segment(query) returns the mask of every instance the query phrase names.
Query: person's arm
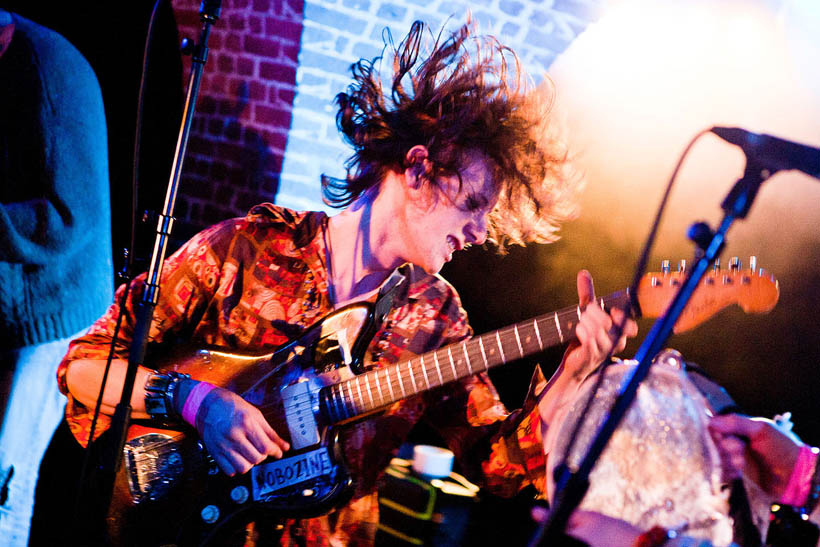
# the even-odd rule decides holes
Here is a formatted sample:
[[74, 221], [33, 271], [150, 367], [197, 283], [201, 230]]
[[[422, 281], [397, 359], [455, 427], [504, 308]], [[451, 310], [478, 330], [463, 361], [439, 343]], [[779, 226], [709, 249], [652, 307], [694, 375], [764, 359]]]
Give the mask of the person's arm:
[[[162, 276], [160, 297], [151, 326], [149, 341], [159, 344], [184, 331], [189, 332], [198, 322], [220, 284], [221, 266], [234, 231], [232, 221], [213, 227], [198, 235], [166, 261]], [[266, 421], [260, 410], [230, 391], [218, 387], [207, 391], [199, 404], [188, 413], [189, 423], [197, 429], [206, 447], [223, 471], [230, 475], [245, 472], [269, 456], [280, 458], [289, 445], [277, 435]], [[96, 403], [108, 349], [113, 333], [123, 287], [118, 290], [115, 304], [91, 328], [88, 334], [73, 342], [58, 374], [66, 391], [77, 401], [92, 409]], [[144, 289], [144, 275], [134, 281], [126, 303], [126, 316], [116, 343], [116, 355], [103, 398], [102, 412], [110, 415], [118, 402], [127, 364], [125, 360], [131, 341], [135, 320], [135, 310]], [[134, 387], [131, 403], [135, 418], [146, 418], [146, 382], [154, 371], [141, 366]], [[173, 399], [174, 411], [179, 418], [187, 415], [183, 412], [189, 395], [199, 384], [195, 378], [181, 381]], [[237, 275], [232, 270], [224, 275]]]
[[[210, 390], [191, 415], [190, 424], [196, 428], [209, 452], [221, 469], [228, 475], [245, 473], [268, 456], [281, 458], [289, 446], [270, 426], [258, 408], [248, 403], [231, 391], [217, 387]], [[67, 371], [66, 380], [69, 392], [85, 406], [92, 407], [96, 404], [105, 361], [80, 359], [73, 361]], [[113, 360], [103, 399], [102, 412], [108, 415], [113, 414], [115, 407], [119, 402], [128, 362], [123, 359]], [[144, 387], [148, 378], [155, 372], [144, 367], [139, 367], [131, 399], [132, 419], [149, 419], [145, 405], [146, 391]], [[183, 416], [183, 410], [190, 395], [200, 382], [193, 379], [182, 380], [174, 400], [174, 411], [177, 416]]]
[[463, 472], [469, 479], [480, 484], [494, 494], [503, 497], [512, 497], [529, 483], [541, 490], [545, 466], [538, 428], [536, 398], [529, 394], [523, 408], [510, 413], [502, 403], [495, 388], [486, 373], [481, 373], [456, 384], [448, 390], [447, 399], [436, 404], [430, 404], [424, 418], [439, 433], [456, 456]]
[[733, 468], [751, 478], [766, 492], [784, 504], [800, 506], [806, 504], [811, 488], [811, 477], [816, 472], [817, 460], [817, 452], [803, 443], [794, 435], [781, 430], [773, 421], [762, 418], [752, 418], [735, 414], [712, 417], [709, 424], [710, 431], [724, 458], [729, 461]]
[[610, 353], [616, 354], [625, 348], [627, 338], [637, 335], [637, 323], [630, 319], [626, 321], [623, 332], [617, 340], [613, 339], [613, 328], [624, 320], [625, 311], [615, 308], [608, 312], [596, 305], [594, 288], [592, 279], [588, 271], [582, 270], [577, 274], [577, 288], [580, 306], [585, 308], [575, 329], [578, 340], [570, 344], [560, 365], [550, 380], [539, 402], [540, 424], [545, 450], [552, 446], [552, 441], [567, 406], [574, 401], [578, 390], [585, 377], [595, 370]]
[[[94, 408], [96, 404], [102, 379], [102, 374], [106, 360], [84, 359], [72, 360], [67, 368], [65, 380], [68, 391], [75, 399], [88, 408]], [[106, 415], [112, 415], [120, 399], [127, 367], [127, 361], [115, 358], [112, 362], [101, 407], [101, 412]], [[153, 372], [149, 369], [141, 366], [138, 370], [134, 388], [130, 402], [132, 411], [132, 419], [145, 419], [150, 418], [145, 410], [145, 392], [143, 387], [148, 377]]]

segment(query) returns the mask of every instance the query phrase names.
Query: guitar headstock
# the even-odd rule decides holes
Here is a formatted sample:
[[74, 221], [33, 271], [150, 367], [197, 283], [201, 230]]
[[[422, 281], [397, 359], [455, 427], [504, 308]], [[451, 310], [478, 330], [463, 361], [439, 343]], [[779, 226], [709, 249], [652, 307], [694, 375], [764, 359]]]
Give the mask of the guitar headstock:
[[[695, 327], [730, 305], [737, 304], [747, 313], [764, 313], [770, 311], [779, 300], [779, 286], [775, 277], [757, 266], [756, 257], [751, 257], [749, 269], [743, 269], [737, 257], [731, 259], [729, 269], [720, 269], [719, 260], [713, 269], [705, 274], [674, 327], [674, 333], [683, 332]], [[675, 273], [669, 269], [669, 261], [663, 261], [661, 272], [647, 273], [641, 280], [638, 291], [638, 299], [644, 317], [658, 317], [664, 313], [682, 284], [687, 274], [684, 260]]]

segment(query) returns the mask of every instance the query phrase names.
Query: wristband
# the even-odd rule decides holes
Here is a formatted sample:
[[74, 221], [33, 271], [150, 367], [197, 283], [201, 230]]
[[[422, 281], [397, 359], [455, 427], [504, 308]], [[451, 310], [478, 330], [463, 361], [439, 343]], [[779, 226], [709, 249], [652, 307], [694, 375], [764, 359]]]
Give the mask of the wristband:
[[192, 426], [196, 428], [196, 417], [199, 409], [204, 399], [216, 386], [206, 382], [199, 382], [190, 392], [186, 400], [181, 413], [183, 420]]
[[665, 544], [668, 539], [670, 539], [669, 532], [668, 530], [660, 526], [655, 526], [640, 535], [634, 542], [633, 547], [660, 547]]
[[818, 449], [806, 445], [802, 445], [787, 485], [780, 499], [780, 504], [798, 507], [804, 506], [812, 493], [813, 477], [816, 476], [815, 470], [817, 461], [817, 453]]
[[179, 415], [176, 410], [175, 399], [179, 384], [184, 379], [189, 379], [190, 375], [172, 371], [164, 372], [153, 371], [147, 378], [144, 388], [145, 392], [145, 405], [146, 413], [153, 419], [168, 424], [172, 424], [178, 421]]

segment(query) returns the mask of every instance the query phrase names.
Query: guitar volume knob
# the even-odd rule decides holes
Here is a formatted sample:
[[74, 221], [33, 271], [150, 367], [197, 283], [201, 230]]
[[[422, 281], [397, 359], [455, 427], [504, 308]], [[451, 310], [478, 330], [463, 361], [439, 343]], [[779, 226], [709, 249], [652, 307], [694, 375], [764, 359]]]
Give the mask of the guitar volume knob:
[[752, 273], [754, 273], [757, 269], [757, 257], [753, 255], [751, 255], [749, 261], [749, 267]]
[[231, 500], [240, 505], [246, 502], [249, 497], [249, 493], [248, 489], [244, 486], [239, 485], [232, 489], [230, 494]]
[[735, 256], [730, 259], [729, 266], [730, 271], [738, 271], [741, 269], [742, 265], [740, 260], [739, 257]]
[[220, 512], [218, 507], [214, 505], [208, 505], [202, 509], [200, 514], [203, 521], [208, 524], [212, 524], [218, 520], [220, 515]]
[[671, 269], [671, 262], [668, 260], [663, 260], [661, 264], [661, 270], [663, 274], [669, 274]]

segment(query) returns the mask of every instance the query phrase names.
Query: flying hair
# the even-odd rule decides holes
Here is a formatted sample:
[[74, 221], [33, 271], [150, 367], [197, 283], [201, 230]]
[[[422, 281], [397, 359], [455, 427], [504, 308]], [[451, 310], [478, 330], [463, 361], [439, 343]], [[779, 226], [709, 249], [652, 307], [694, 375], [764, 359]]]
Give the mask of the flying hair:
[[[336, 95], [338, 129], [354, 151], [345, 163], [347, 178], [322, 177], [324, 201], [333, 207], [346, 207], [372, 188], [376, 188], [390, 170], [400, 172], [407, 168], [407, 153], [414, 145], [424, 145], [429, 151], [429, 167], [423, 176], [426, 183], [436, 185], [440, 176], [460, 176], [467, 153], [478, 152], [489, 160], [500, 200], [489, 216], [488, 238], [503, 252], [507, 245], [555, 241], [560, 224], [576, 215], [575, 197], [580, 178], [574, 176], [563, 142], [556, 137], [556, 126], [551, 117], [555, 89], [548, 77], [537, 87], [524, 72], [515, 53], [492, 36], [477, 35], [475, 25], [470, 21], [446, 35], [443, 30], [435, 37], [424, 23], [417, 20], [397, 48], [387, 32], [382, 56], [352, 64], [353, 81], [346, 91]], [[387, 55], [391, 69], [385, 74], [380, 70]]]

